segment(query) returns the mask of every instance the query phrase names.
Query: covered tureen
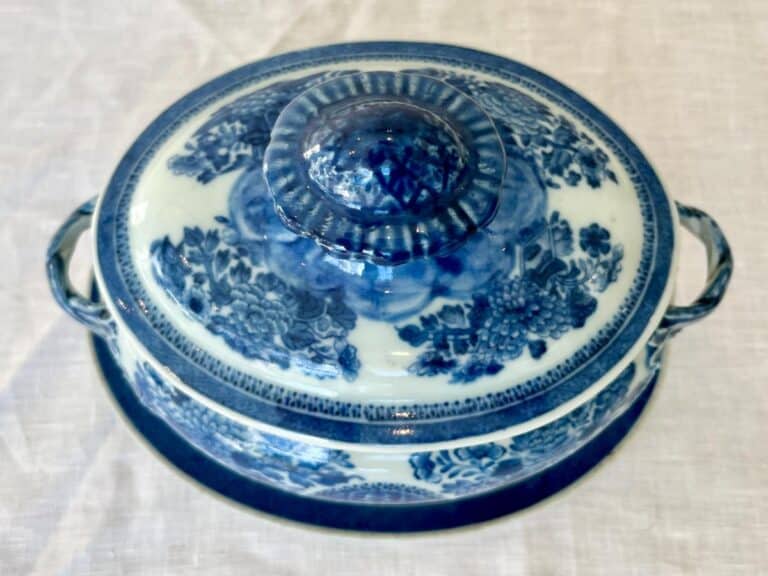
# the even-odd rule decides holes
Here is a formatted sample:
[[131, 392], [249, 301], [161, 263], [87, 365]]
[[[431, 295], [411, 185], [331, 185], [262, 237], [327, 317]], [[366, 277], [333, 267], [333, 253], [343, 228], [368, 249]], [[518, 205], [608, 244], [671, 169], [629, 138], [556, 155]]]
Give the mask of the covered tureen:
[[[539, 72], [497, 56], [456, 47], [413, 43], [364, 43], [323, 47], [267, 59], [223, 75], [182, 98], [154, 121], [125, 154], [104, 194], [80, 207], [53, 239], [47, 264], [53, 291], [62, 306], [94, 332], [98, 361], [114, 394], [141, 432], [164, 454], [193, 477], [235, 499], [282, 516], [337, 527], [382, 530], [442, 528], [484, 519], [530, 504], [576, 478], [615, 445], [640, 412], [658, 375], [666, 338], [710, 312], [721, 299], [732, 269], [729, 247], [716, 224], [705, 213], [671, 202], [644, 156], [615, 124], [574, 92]], [[709, 249], [709, 279], [700, 300], [687, 307], [670, 305], [681, 222]], [[92, 299], [74, 292], [67, 279], [67, 265], [78, 235], [93, 226], [95, 289]]]

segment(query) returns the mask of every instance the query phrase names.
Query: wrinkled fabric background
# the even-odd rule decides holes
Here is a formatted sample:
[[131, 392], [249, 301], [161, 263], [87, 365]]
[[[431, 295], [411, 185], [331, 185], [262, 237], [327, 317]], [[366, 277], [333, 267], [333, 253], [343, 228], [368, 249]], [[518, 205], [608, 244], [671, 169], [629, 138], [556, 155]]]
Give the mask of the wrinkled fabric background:
[[[201, 0], [110, 2], [0, 0], [0, 215], [0, 574], [253, 574], [416, 575], [485, 574], [586, 575], [768, 574], [768, 194], [768, 4], [760, 0], [589, 2], [508, 1], [452, 0], [206, 2]], [[479, 527], [431, 535], [399, 537], [330, 533], [274, 520], [233, 505], [199, 488], [157, 458], [120, 417], [95, 372], [85, 331], [53, 304], [43, 275], [43, 254], [52, 232], [79, 203], [101, 191], [126, 147], [162, 109], [201, 82], [248, 61], [300, 47], [359, 39], [411, 39], [451, 42], [493, 51], [540, 68], [578, 90], [616, 119], [648, 154], [673, 197], [713, 213], [728, 234], [739, 265], [729, 295], [714, 316], [680, 335], [672, 344], [667, 372], [644, 416], [617, 453], [570, 489], [522, 513]], [[677, 299], [691, 300], [703, 284], [704, 255], [697, 242], [684, 238]], [[85, 285], [88, 265], [87, 249], [80, 249], [74, 276]]]

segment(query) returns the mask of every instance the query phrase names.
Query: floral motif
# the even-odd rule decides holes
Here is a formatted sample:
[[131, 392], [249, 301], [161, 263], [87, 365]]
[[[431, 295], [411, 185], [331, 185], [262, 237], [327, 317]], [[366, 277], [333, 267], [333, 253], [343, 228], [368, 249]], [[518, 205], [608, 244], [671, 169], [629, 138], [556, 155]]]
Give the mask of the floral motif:
[[344, 73], [340, 71], [312, 75], [295, 80], [280, 82], [242, 97], [216, 111], [206, 123], [186, 142], [183, 153], [173, 156], [168, 165], [174, 173], [193, 177], [204, 185], [220, 175], [261, 162], [265, 148], [269, 141], [270, 133], [281, 110], [297, 95], [315, 84]]
[[[199, 227], [185, 228], [182, 240], [174, 245], [168, 236], [154, 243], [151, 250], [156, 278], [190, 315], [205, 325], [208, 330], [224, 339], [230, 347], [248, 358], [260, 359], [287, 368], [292, 365], [319, 378], [341, 376], [352, 380], [357, 374], [359, 363], [355, 347], [348, 343], [347, 336], [356, 324], [356, 314], [344, 303], [341, 291], [331, 291], [315, 294], [292, 287], [272, 273], [255, 270], [253, 254], [239, 241], [236, 234], [227, 235], [229, 242], [222, 240], [223, 235], [217, 228], [204, 232]], [[221, 216], [218, 221], [227, 228], [231, 221]]]
[[368, 261], [341, 263], [317, 244], [284, 228], [271, 203], [262, 170], [264, 151], [278, 114], [296, 95], [326, 79], [350, 72], [331, 72], [283, 82], [242, 97], [214, 113], [169, 163], [171, 171], [207, 183], [225, 172], [243, 170], [230, 193], [230, 216], [218, 216], [212, 229], [187, 228], [178, 244], [167, 236], [153, 243], [152, 254], [157, 279], [186, 311], [243, 356], [301, 370], [319, 378], [338, 377], [354, 380], [360, 368], [356, 348], [347, 341], [359, 315], [388, 322], [400, 322], [421, 312], [437, 295], [451, 301], [435, 313], [421, 316], [417, 322], [397, 327], [399, 337], [413, 346], [424, 348], [409, 369], [419, 376], [450, 375], [450, 382], [466, 384], [501, 371], [506, 363], [526, 353], [536, 360], [546, 354], [551, 343], [570, 331], [581, 328], [598, 307], [597, 295], [618, 279], [623, 257], [622, 245], [611, 242], [611, 233], [596, 222], [578, 231], [578, 254], [574, 254], [574, 229], [557, 211], [547, 212], [547, 190], [584, 183], [597, 189], [605, 180], [618, 181], [608, 165], [608, 156], [567, 118], [556, 114], [545, 104], [509, 86], [443, 70], [417, 70], [421, 74], [442, 79], [472, 97], [495, 122], [507, 153], [507, 174], [497, 217], [483, 230], [477, 231], [466, 244], [450, 254], [387, 268]]
[[316, 447], [257, 431], [222, 416], [190, 398], [164, 381], [148, 364], [144, 363], [137, 368], [134, 377], [134, 384], [137, 393], [142, 402], [195, 446], [232, 468], [252, 478], [294, 491], [301, 491], [338, 486], [363, 479], [360, 475], [349, 473], [355, 468], [347, 452]]
[[588, 253], [590, 257], [597, 258], [610, 252], [610, 231], [594, 223], [587, 227], [580, 230], [580, 245], [581, 249]]
[[618, 378], [592, 400], [552, 423], [513, 438], [505, 443], [489, 443], [448, 450], [412, 453], [408, 459], [414, 480], [439, 487], [439, 492], [412, 484], [370, 483], [360, 474], [354, 473], [355, 467], [348, 452], [313, 446], [258, 431], [227, 418], [197, 402], [169, 384], [146, 362], [135, 369], [133, 384], [141, 401], [195, 446], [226, 465], [247, 476], [283, 488], [336, 500], [375, 502], [413, 502], [439, 499], [442, 495], [455, 496], [472, 494], [516, 481], [546, 467], [580, 447], [604, 428], [627, 398], [630, 385], [635, 376], [635, 365], [631, 364]]
[[579, 131], [571, 120], [562, 115], [554, 114], [547, 106], [522, 92], [496, 82], [481, 80], [475, 76], [435, 69], [416, 70], [415, 72], [440, 78], [471, 96], [494, 120], [509, 154], [521, 156], [531, 161], [536, 167], [540, 179], [549, 188], [578, 185], [583, 181], [593, 188], [599, 188], [605, 179], [617, 182], [616, 174], [608, 167], [609, 159], [607, 155], [586, 132]]
[[[258, 431], [227, 418], [197, 402], [169, 384], [146, 362], [135, 369], [133, 385], [142, 403], [188, 440], [191, 444], [247, 477], [282, 488], [332, 500], [375, 503], [401, 503], [434, 501], [449, 496], [471, 495], [520, 480], [548, 467], [579, 448], [604, 429], [621, 407], [633, 399], [627, 394], [635, 376], [635, 364], [631, 364], [617, 379], [590, 401], [550, 424], [513, 438], [503, 443], [488, 443], [449, 450], [412, 453], [408, 460], [415, 484], [369, 482], [357, 472], [348, 452], [313, 446]], [[438, 491], [417, 484], [433, 485]]]
[[410, 368], [417, 375], [450, 374], [452, 383], [469, 383], [484, 375], [493, 375], [503, 370], [504, 362], [518, 357], [526, 350], [536, 360], [547, 352], [548, 341], [555, 340], [571, 330], [581, 328], [598, 307], [594, 292], [601, 292], [617, 279], [623, 255], [621, 245], [611, 246], [607, 232], [595, 223], [580, 231], [580, 246], [586, 253], [579, 257], [573, 257], [572, 232], [569, 223], [555, 210], [547, 222], [541, 221], [519, 233], [518, 238], [520, 256], [517, 269], [510, 275], [498, 276], [483, 289], [474, 294], [471, 303], [444, 305], [437, 313], [421, 316], [418, 324], [409, 324], [398, 329], [399, 337], [416, 348], [426, 344], [427, 348]]
[[413, 477], [417, 480], [439, 486], [442, 493], [457, 496], [483, 491], [521, 479], [553, 464], [558, 460], [581, 447], [598, 433], [609, 423], [627, 396], [630, 384], [634, 378], [636, 369], [634, 362], [613, 382], [590, 401], [574, 410], [569, 414], [549, 424], [517, 436], [504, 443], [490, 443], [456, 449], [413, 453], [409, 459]]
[[432, 483], [439, 483], [443, 492], [454, 494], [463, 494], [475, 491], [478, 486], [478, 478], [485, 487], [490, 488], [505, 482], [508, 474], [521, 468], [521, 461], [516, 457], [504, 458], [508, 451], [504, 446], [496, 443], [485, 444], [460, 448], [453, 450], [442, 450], [435, 453], [424, 452], [411, 455], [409, 461], [416, 479]]

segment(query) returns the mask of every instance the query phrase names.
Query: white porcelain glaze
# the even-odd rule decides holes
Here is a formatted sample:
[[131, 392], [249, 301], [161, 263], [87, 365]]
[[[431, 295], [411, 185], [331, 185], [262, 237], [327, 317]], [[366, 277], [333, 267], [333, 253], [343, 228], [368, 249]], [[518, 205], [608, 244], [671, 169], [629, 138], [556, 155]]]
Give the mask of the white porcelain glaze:
[[[732, 269], [730, 250], [719, 228], [705, 213], [672, 203], [646, 159], [619, 128], [581, 97], [546, 76], [506, 59], [455, 47], [406, 43], [369, 43], [320, 48], [263, 61], [222, 76], [177, 102], [148, 128], [127, 153], [97, 205], [87, 203], [67, 221], [50, 245], [48, 268], [55, 296], [64, 307], [109, 344], [98, 354], [114, 392], [130, 387], [145, 427], [156, 415], [168, 434], [205, 455], [214, 470], [228, 470], [242, 487], [285, 491], [320, 508], [301, 514], [293, 503], [271, 511], [313, 522], [340, 502], [357, 506], [353, 526], [371, 519], [370, 505], [420, 506], [493, 497], [496, 492], [534, 483], [574, 458], [597, 462], [609, 437], [618, 440], [640, 411], [657, 376], [664, 342], [681, 328], [709, 313], [721, 300]], [[710, 276], [702, 297], [690, 307], [670, 307], [678, 245], [678, 210], [684, 224], [708, 246]], [[66, 269], [76, 238], [92, 219], [95, 227], [94, 266], [101, 303], [78, 296], [67, 283]], [[424, 518], [409, 524], [414, 530], [464, 522]], [[467, 523], [484, 515], [466, 514]]]

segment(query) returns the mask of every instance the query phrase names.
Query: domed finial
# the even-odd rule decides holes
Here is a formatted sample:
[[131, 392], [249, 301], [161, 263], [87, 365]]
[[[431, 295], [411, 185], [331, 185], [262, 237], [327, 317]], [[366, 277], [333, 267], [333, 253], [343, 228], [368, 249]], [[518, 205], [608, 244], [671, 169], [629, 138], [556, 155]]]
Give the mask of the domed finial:
[[424, 76], [390, 72], [369, 72], [342, 76], [309, 89], [290, 103], [280, 114], [265, 154], [265, 175], [281, 219], [293, 232], [309, 237], [336, 256], [369, 260], [380, 265], [397, 265], [414, 259], [444, 254], [462, 245], [473, 232], [489, 223], [497, 209], [505, 165], [504, 150], [491, 120], [470, 98], [444, 82]]

